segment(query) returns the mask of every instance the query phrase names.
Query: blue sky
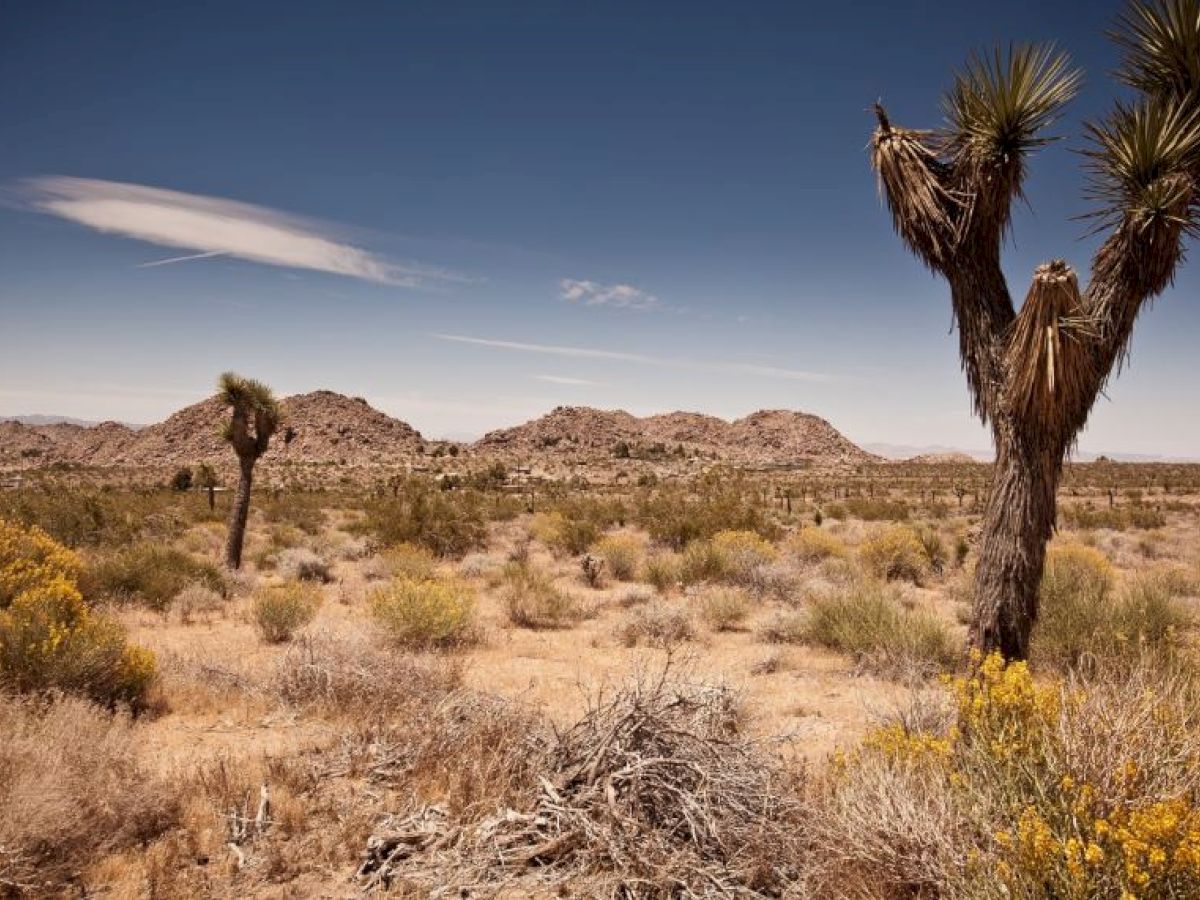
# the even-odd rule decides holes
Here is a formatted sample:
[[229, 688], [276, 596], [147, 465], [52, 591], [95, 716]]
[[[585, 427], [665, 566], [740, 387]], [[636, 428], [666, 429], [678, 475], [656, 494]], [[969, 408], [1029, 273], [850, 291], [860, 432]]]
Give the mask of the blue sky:
[[[263, 378], [283, 394], [325, 387], [361, 396], [433, 436], [466, 436], [529, 418], [562, 403], [650, 412], [686, 408], [732, 417], [766, 406], [818, 412], [855, 440], [985, 447], [988, 438], [970, 416], [944, 284], [927, 275], [894, 238], [866, 161], [870, 102], [882, 96], [897, 123], [936, 126], [939, 94], [968, 52], [1011, 40], [1056, 39], [1087, 72], [1086, 86], [1058, 131], [1068, 138], [1037, 157], [1006, 260], [1014, 295], [1022, 297], [1035, 264], [1063, 255], [1085, 272], [1092, 243], [1083, 239], [1079, 120], [1102, 112], [1117, 91], [1108, 75], [1117, 57], [1102, 35], [1119, 8], [1116, 2], [917, 3], [305, 3], [9, 3], [0, 33], [0, 227], [0, 414], [39, 412], [149, 422], [206, 395], [224, 368]], [[1083, 448], [1200, 456], [1200, 417], [1179, 414], [1195, 408], [1200, 275], [1193, 264], [1139, 325], [1131, 365], [1099, 404]]]

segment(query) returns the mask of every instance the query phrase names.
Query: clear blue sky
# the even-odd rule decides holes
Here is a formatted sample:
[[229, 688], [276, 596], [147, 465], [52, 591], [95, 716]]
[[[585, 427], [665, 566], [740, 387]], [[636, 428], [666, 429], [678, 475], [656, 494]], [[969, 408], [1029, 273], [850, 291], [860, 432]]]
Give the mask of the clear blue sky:
[[[1018, 299], [1035, 264], [1060, 254], [1085, 270], [1091, 246], [1074, 216], [1083, 210], [1078, 121], [1108, 106], [1116, 53], [1103, 37], [1117, 2], [651, 3], [288, 2], [4, 3], [0, 19], [0, 314], [0, 414], [41, 412], [150, 422], [208, 393], [224, 368], [263, 378], [284, 394], [324, 387], [362, 396], [432, 436], [477, 434], [569, 403], [624, 408], [639, 414], [683, 407], [730, 417], [768, 406], [818, 412], [856, 440], [986, 447], [986, 435], [970, 418], [945, 289], [902, 250], [879, 203], [866, 155], [871, 102], [881, 95], [900, 124], [938, 125], [938, 94], [969, 51], [1012, 40], [1056, 39], [1087, 72], [1088, 82], [1059, 131], [1069, 138], [1037, 157], [1006, 264]], [[1193, 264], [1139, 325], [1131, 366], [1102, 400], [1083, 448], [1200, 456], [1195, 390], [1200, 380], [1200, 274]]]

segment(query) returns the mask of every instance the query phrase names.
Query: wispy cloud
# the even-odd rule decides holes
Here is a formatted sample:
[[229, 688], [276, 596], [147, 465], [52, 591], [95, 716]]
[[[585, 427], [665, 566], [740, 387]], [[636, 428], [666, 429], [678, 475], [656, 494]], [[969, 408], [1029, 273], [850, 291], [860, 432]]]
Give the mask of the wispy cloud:
[[136, 266], [138, 268], [149, 268], [173, 264], [182, 262], [217, 257], [225, 255], [223, 251], [209, 251], [200, 253], [178, 256], [141, 263]]
[[27, 204], [39, 211], [60, 217], [104, 233], [116, 234], [161, 246], [193, 251], [191, 255], [174, 257], [141, 265], [149, 267], [220, 255], [281, 267], [315, 270], [387, 285], [417, 287], [439, 282], [468, 280], [462, 276], [432, 267], [396, 262], [335, 238], [330, 227], [264, 207], [229, 200], [133, 184], [60, 176], [49, 176], [24, 181], [18, 190]]
[[548, 383], [561, 385], [574, 386], [604, 386], [604, 382], [581, 378], [564, 376], [542, 374], [533, 376], [534, 379]]
[[830, 374], [730, 361], [700, 361], [681, 358], [661, 357], [615, 350], [529, 343], [452, 334], [434, 333], [432, 337], [440, 340], [506, 350], [563, 357], [617, 361], [650, 366], [797, 381], [822, 382], [833, 380]]
[[617, 308], [644, 310], [654, 309], [660, 307], [660, 301], [656, 296], [631, 285], [625, 284], [606, 285], [587, 280], [568, 279], [564, 278], [559, 282], [561, 299], [587, 306], [607, 306]]

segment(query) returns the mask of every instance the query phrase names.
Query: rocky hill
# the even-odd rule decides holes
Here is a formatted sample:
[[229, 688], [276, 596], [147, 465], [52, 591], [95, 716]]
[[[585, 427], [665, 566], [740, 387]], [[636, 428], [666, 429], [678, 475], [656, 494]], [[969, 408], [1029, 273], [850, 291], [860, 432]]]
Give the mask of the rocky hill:
[[700, 413], [676, 412], [639, 418], [621, 410], [607, 411], [584, 407], [558, 407], [547, 415], [518, 426], [488, 433], [472, 447], [476, 453], [501, 455], [543, 464], [554, 459], [584, 462], [628, 456], [632, 458], [699, 457], [748, 465], [852, 465], [879, 460], [849, 441], [824, 419], [808, 414], [784, 410], [762, 410], [732, 422]]
[[[111, 466], [154, 467], [189, 465], [206, 460], [222, 468], [233, 465], [233, 457], [221, 433], [229, 412], [218, 398], [213, 397], [180, 410], [162, 422], [137, 430], [110, 421], [90, 428], [72, 424], [26, 425], [15, 422], [0, 422], [0, 462], [35, 464], [66, 462], [101, 467]], [[412, 426], [376, 410], [363, 401], [325, 390], [285, 398], [282, 402], [285, 420], [262, 461], [268, 465], [290, 460], [299, 463], [358, 466], [409, 461], [423, 452], [424, 440]]]

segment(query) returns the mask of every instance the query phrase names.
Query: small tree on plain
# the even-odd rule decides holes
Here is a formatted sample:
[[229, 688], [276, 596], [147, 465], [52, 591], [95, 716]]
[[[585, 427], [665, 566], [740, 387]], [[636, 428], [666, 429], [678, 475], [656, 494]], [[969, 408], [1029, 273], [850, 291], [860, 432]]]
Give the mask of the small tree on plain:
[[228, 372], [221, 376], [219, 383], [219, 395], [231, 410], [231, 417], [224, 434], [238, 456], [240, 472], [239, 483], [230, 514], [225, 560], [226, 566], [235, 570], [240, 568], [255, 465], [268, 448], [270, 440], [282, 420], [282, 410], [271, 389], [263, 383]]
[[219, 483], [215, 469], [208, 462], [200, 462], [196, 468], [195, 481], [198, 486], [206, 491], [210, 510], [215, 509], [215, 489]]

